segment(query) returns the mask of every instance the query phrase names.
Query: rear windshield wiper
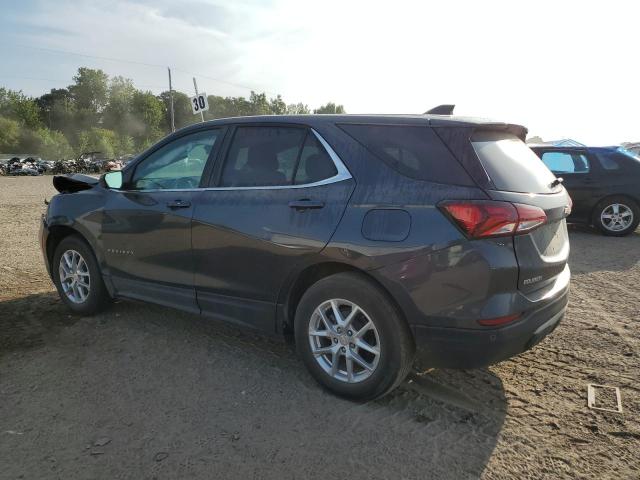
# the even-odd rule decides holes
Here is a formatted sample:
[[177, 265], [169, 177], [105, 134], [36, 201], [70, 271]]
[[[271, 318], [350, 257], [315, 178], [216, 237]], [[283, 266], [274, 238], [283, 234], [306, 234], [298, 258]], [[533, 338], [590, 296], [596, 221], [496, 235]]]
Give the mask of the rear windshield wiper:
[[560, 185], [563, 181], [563, 179], [562, 177], [558, 177], [548, 186], [551, 188], [553, 188]]

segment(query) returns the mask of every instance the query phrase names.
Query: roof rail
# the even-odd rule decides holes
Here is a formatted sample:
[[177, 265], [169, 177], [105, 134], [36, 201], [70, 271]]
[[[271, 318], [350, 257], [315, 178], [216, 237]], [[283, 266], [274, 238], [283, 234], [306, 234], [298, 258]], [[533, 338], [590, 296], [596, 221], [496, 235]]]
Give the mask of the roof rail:
[[445, 104], [444, 104], [433, 108], [424, 113], [426, 114], [447, 115], [452, 115], [455, 107], [455, 105]]

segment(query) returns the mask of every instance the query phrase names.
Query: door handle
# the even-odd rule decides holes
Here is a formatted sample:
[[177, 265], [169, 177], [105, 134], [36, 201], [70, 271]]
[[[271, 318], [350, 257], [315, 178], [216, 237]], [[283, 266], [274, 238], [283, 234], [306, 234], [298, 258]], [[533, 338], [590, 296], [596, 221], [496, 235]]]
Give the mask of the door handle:
[[289, 202], [289, 207], [297, 210], [316, 209], [320, 209], [324, 207], [324, 202], [315, 201], [308, 199], [302, 199], [298, 200]]
[[166, 206], [173, 209], [176, 208], [187, 208], [191, 206], [191, 202], [182, 200], [177, 199], [179, 200], [175, 200], [167, 202]]

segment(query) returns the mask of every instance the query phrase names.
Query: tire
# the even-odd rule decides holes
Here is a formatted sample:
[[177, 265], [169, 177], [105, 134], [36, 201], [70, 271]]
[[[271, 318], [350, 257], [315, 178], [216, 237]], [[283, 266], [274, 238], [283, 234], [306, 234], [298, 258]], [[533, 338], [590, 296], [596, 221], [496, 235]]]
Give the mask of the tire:
[[[615, 196], [606, 198], [599, 202], [594, 210], [592, 222], [603, 234], [610, 236], [624, 236], [628, 235], [636, 230], [640, 221], [640, 208], [636, 202], [630, 198], [623, 196]], [[606, 215], [619, 215], [616, 220], [607, 220]]]
[[[312, 376], [323, 386], [337, 395], [351, 399], [364, 401], [374, 399], [384, 395], [398, 386], [408, 374], [412, 366], [415, 349], [413, 338], [408, 326], [386, 293], [361, 274], [355, 273], [340, 273], [325, 278], [312, 285], [301, 298], [296, 311], [294, 329], [297, 351]], [[342, 321], [346, 321], [355, 308], [356, 312], [350, 323], [338, 333], [338, 325], [335, 321], [334, 305], [338, 307]], [[331, 353], [313, 355], [313, 350], [327, 352]], [[322, 320], [319, 310], [324, 311], [326, 321]], [[330, 369], [335, 364], [336, 370]]]
[[[92, 315], [103, 309], [109, 304], [111, 299], [106, 288], [98, 265], [92, 250], [86, 242], [78, 236], [73, 235], [64, 238], [58, 245], [54, 253], [51, 271], [54, 283], [61, 299], [73, 312], [82, 315]], [[61, 277], [63, 268], [68, 278], [74, 277], [73, 271], [77, 272], [75, 276], [77, 288], [73, 288], [73, 279], [63, 282]], [[73, 265], [73, 259], [77, 259], [75, 271]], [[68, 266], [70, 258], [72, 266]], [[83, 284], [89, 288], [79, 286]], [[60, 266], [63, 261], [65, 266]], [[72, 275], [67, 275], [69, 270]]]

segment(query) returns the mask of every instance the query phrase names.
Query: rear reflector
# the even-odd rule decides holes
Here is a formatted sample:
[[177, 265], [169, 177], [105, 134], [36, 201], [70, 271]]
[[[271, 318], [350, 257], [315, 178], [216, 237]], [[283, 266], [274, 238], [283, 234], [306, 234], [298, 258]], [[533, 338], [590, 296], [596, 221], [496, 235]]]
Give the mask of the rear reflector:
[[505, 324], [510, 323], [520, 318], [521, 314], [520, 313], [507, 316], [488, 319], [477, 320], [478, 323], [483, 326], [500, 326]]
[[442, 201], [439, 206], [463, 231], [469, 238], [479, 238], [507, 236], [528, 232], [545, 223], [547, 218], [543, 210], [535, 206], [496, 201], [474, 200], [463, 200], [459, 201]]

